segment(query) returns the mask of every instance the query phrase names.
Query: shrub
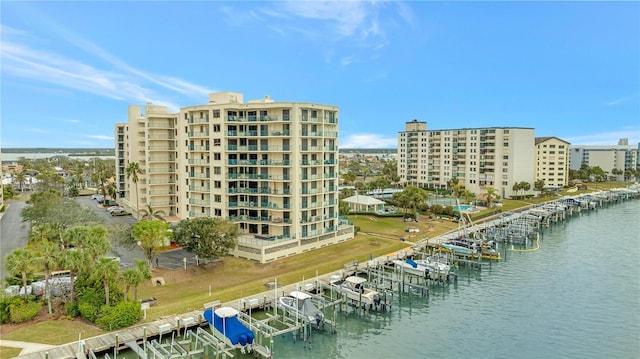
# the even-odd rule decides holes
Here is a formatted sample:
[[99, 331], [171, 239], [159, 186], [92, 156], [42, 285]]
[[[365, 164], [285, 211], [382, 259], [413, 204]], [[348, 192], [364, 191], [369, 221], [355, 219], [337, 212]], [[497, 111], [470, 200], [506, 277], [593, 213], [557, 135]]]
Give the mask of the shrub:
[[71, 302], [67, 304], [66, 304], [64, 308], [65, 310], [65, 314], [75, 318], [76, 317], [81, 314], [80, 313], [78, 306], [79, 305], [75, 302]]
[[103, 305], [102, 310], [103, 316], [96, 320], [96, 324], [104, 330], [111, 330], [130, 326], [138, 321], [142, 316], [141, 306], [139, 302], [120, 302], [116, 306], [108, 307]]
[[10, 321], [14, 323], [21, 323], [29, 320], [35, 317], [39, 312], [42, 306], [40, 302], [29, 302], [25, 303], [21, 302], [19, 303], [10, 305]]
[[10, 319], [10, 309], [12, 305], [19, 305], [22, 301], [21, 297], [15, 296], [11, 297], [1, 296], [0, 299], [0, 323], [7, 323]]
[[91, 322], [95, 322], [97, 317], [98, 317], [99, 311], [98, 307], [90, 303], [86, 302], [83, 302], [78, 305], [78, 310], [81, 316], [85, 319]]

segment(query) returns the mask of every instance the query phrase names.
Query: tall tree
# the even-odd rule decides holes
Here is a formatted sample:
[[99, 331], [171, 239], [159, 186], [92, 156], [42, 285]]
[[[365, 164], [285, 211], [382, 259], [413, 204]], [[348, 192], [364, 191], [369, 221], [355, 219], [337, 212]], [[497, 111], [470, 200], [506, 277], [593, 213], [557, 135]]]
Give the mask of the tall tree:
[[122, 271], [120, 277], [125, 285], [125, 291], [124, 295], [125, 301], [129, 300], [128, 292], [129, 293], [131, 287], [137, 287], [142, 281], [141, 274], [134, 268], [129, 268]]
[[465, 199], [465, 203], [470, 203], [472, 198], [474, 197], [474, 194], [469, 189], [465, 189], [459, 194]]
[[91, 260], [87, 252], [80, 250], [64, 250], [62, 258], [65, 268], [69, 270], [70, 274], [70, 301], [75, 301], [76, 296], [75, 293], [75, 279], [82, 273], [90, 267]]
[[109, 234], [105, 226], [85, 226], [84, 229], [84, 240], [81, 245], [81, 246], [88, 254], [94, 263], [99, 257], [100, 257], [106, 254], [111, 248], [111, 243], [109, 240]]
[[13, 177], [13, 181], [17, 182], [19, 184], [20, 190], [22, 193], [24, 190], [24, 186], [27, 181], [26, 172], [23, 170], [20, 171], [16, 172], [14, 176]]
[[174, 240], [188, 251], [192, 252], [202, 258], [221, 257], [226, 256], [235, 246], [239, 232], [237, 224], [224, 219], [216, 218], [200, 217], [202, 218], [186, 219], [181, 221], [174, 229]]
[[10, 274], [15, 275], [21, 275], [22, 282], [24, 291], [24, 297], [25, 303], [27, 300], [27, 273], [32, 270], [36, 262], [36, 257], [32, 251], [22, 248], [18, 248], [9, 254], [5, 259], [5, 267]]
[[496, 192], [496, 189], [493, 187], [486, 187], [486, 192], [484, 195], [484, 197], [487, 203], [487, 208], [490, 208], [494, 200], [499, 198], [499, 196]]
[[407, 212], [407, 209], [410, 205], [410, 199], [407, 193], [403, 190], [402, 192], [397, 192], [393, 193], [392, 198], [397, 204], [403, 208], [405, 216]]
[[140, 281], [134, 285], [134, 300], [137, 301], [138, 299], [138, 288], [140, 284], [146, 280], [150, 280], [152, 278], [152, 274], [151, 269], [149, 265], [145, 260], [139, 259], [134, 259], [135, 263], [135, 270], [139, 273], [139, 277]]
[[156, 221], [144, 220], [136, 223], [133, 227], [133, 238], [143, 250], [145, 257], [150, 265], [157, 254], [158, 249], [165, 245], [165, 241], [171, 236], [171, 232], [169, 230], [169, 224], [161, 221]]
[[417, 186], [409, 185], [404, 188], [403, 192], [406, 192], [408, 199], [409, 203], [413, 209], [413, 215], [417, 215], [416, 208], [421, 204], [428, 200], [429, 196], [427, 191]]
[[162, 210], [157, 210], [152, 207], [153, 206], [147, 205], [147, 209], [141, 209], [139, 212], [140, 216], [140, 220], [149, 220], [158, 219], [162, 220], [162, 216], [164, 216], [167, 214]]
[[138, 186], [139, 176], [142, 172], [141, 168], [137, 162], [131, 162], [126, 168], [126, 175], [127, 179], [129, 179], [134, 183], [136, 190], [136, 211], [140, 211], [139, 199]]
[[109, 283], [111, 278], [116, 278], [119, 273], [119, 266], [117, 262], [110, 258], [102, 257], [97, 260], [97, 261], [93, 267], [91, 274], [92, 279], [100, 280], [102, 283], [105, 291], [105, 295], [106, 305], [110, 305], [109, 291], [110, 289]]
[[49, 240], [45, 240], [41, 242], [37, 260], [38, 264], [44, 269], [45, 277], [45, 285], [44, 294], [47, 301], [49, 315], [53, 313], [51, 302], [50, 287], [49, 279], [52, 269], [56, 269], [61, 263], [61, 257], [62, 253], [59, 244]]
[[128, 300], [128, 293], [131, 287], [135, 288], [134, 289], [134, 300], [137, 301], [138, 299], [138, 288], [141, 283], [152, 278], [152, 273], [150, 268], [148, 264], [145, 260], [139, 259], [135, 259], [135, 267], [127, 269], [121, 273], [121, 277], [125, 284], [125, 300]]
[[534, 189], [542, 194], [543, 188], [544, 190], [545, 183], [544, 179], [539, 179], [534, 182]]

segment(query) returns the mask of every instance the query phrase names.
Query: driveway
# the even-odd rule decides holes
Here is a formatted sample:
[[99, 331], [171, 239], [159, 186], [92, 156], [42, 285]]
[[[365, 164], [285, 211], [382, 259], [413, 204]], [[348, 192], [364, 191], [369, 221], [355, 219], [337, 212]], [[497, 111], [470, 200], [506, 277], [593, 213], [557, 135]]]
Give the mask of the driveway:
[[15, 249], [20, 248], [24, 248], [28, 243], [29, 230], [30, 226], [28, 222], [23, 222], [20, 213], [26, 204], [24, 201], [6, 201], [7, 207], [0, 220], [0, 279], [3, 279], [9, 275], [4, 268], [4, 258]]

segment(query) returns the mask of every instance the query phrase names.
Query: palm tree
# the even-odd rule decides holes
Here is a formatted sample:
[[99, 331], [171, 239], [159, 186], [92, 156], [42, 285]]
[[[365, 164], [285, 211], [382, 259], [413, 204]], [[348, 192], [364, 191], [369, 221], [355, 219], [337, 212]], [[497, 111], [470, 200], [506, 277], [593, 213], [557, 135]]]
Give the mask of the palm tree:
[[87, 231], [86, 227], [82, 226], [75, 226], [65, 230], [62, 234], [62, 242], [63, 248], [77, 247], [81, 246], [85, 239], [87, 235]]
[[473, 191], [472, 193], [469, 189], [465, 189], [459, 194], [465, 199], [465, 203], [469, 203], [473, 197], [474, 196]]
[[138, 163], [136, 162], [131, 162], [126, 168], [126, 175], [127, 179], [129, 179], [135, 184], [136, 192], [136, 210], [140, 210], [139, 202], [138, 185], [139, 176], [142, 172]]
[[24, 186], [27, 180], [25, 171], [22, 170], [22, 171], [17, 172], [14, 177], [14, 179], [20, 186], [20, 191], [23, 192], [24, 190]]
[[42, 241], [40, 248], [39, 255], [37, 259], [38, 264], [44, 269], [45, 275], [45, 287], [44, 291], [47, 302], [49, 314], [52, 314], [52, 308], [49, 287], [49, 280], [50, 274], [52, 269], [56, 269], [60, 262], [61, 254], [61, 250], [59, 245], [49, 240]]
[[86, 227], [86, 234], [83, 242], [81, 246], [83, 250], [87, 252], [89, 256], [92, 260], [94, 262], [101, 256], [105, 255], [111, 248], [111, 243], [109, 240], [109, 234], [106, 228], [102, 226], [94, 226], [90, 227]]
[[134, 286], [134, 300], [136, 300], [137, 302], [138, 296], [138, 287], [143, 281], [148, 280], [152, 278], [152, 274], [151, 269], [149, 265], [145, 260], [139, 259], [135, 259], [135, 265], [136, 269], [139, 273], [141, 278], [140, 282], [135, 285]]
[[115, 183], [113, 182], [108, 182], [110, 183], [106, 186], [106, 190], [110, 198], [115, 201], [116, 200], [117, 192], [117, 187]]
[[486, 191], [487, 191], [484, 195], [484, 197], [487, 203], [487, 208], [490, 208], [492, 203], [494, 199], [498, 199], [499, 197], [497, 193], [496, 192], [495, 188], [491, 187], [486, 187]]
[[147, 205], [147, 209], [143, 209], [139, 211], [140, 216], [140, 220], [149, 220], [158, 219], [162, 220], [162, 216], [164, 216], [167, 214], [162, 210], [156, 210], [152, 207], [149, 205]]
[[403, 192], [396, 192], [392, 195], [392, 199], [400, 206], [404, 209], [404, 213], [406, 216], [406, 210], [410, 203], [409, 198], [406, 192], [402, 191]]
[[36, 257], [33, 252], [23, 248], [18, 248], [12, 252], [6, 257], [5, 262], [5, 267], [10, 274], [15, 275], [21, 274], [24, 291], [24, 297], [25, 303], [27, 300], [27, 274], [33, 267], [36, 262]]
[[106, 304], [108, 307], [110, 303], [109, 294], [109, 282], [110, 278], [116, 278], [119, 272], [119, 266], [117, 262], [110, 258], [102, 257], [101, 256], [95, 264], [92, 271], [91, 276], [92, 279], [97, 279], [101, 280], [105, 291], [105, 296]]
[[63, 253], [63, 261], [65, 268], [69, 270], [70, 274], [70, 301], [74, 301], [75, 297], [75, 285], [74, 287], [75, 278], [81, 274], [85, 270], [89, 268], [91, 260], [89, 256], [86, 251], [80, 250], [65, 250]]
[[403, 191], [407, 193], [408, 201], [412, 206], [414, 215], [416, 215], [417, 206], [423, 203], [427, 200], [429, 196], [428, 192], [423, 189], [419, 187], [410, 185], [406, 187]]
[[130, 268], [126, 270], [121, 273], [121, 277], [125, 284], [125, 300], [128, 300], [128, 293], [131, 287], [135, 288], [134, 289], [134, 300], [138, 301], [137, 300], [137, 291], [138, 287], [143, 281], [151, 279], [152, 275], [151, 271], [147, 262], [141, 259], [135, 259], [135, 268]]

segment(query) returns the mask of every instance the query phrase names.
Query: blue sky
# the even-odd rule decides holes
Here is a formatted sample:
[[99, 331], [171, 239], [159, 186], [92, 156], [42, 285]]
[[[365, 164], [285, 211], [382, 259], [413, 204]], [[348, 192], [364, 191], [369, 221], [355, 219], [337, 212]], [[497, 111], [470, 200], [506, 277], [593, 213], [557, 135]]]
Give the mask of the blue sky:
[[341, 148], [396, 147], [397, 132], [412, 118], [427, 122], [429, 129], [504, 126], [536, 128], [536, 136], [556, 136], [574, 144], [613, 145], [624, 136], [635, 146], [640, 140], [640, 2], [323, 2], [317, 1], [295, 2], [24, 2], [2, 1], [1, 6], [0, 106], [2, 147], [113, 147], [113, 124], [126, 121], [128, 104], [144, 105], [147, 101], [167, 105], [170, 109], [207, 103], [209, 92], [226, 91], [244, 92], [245, 101], [270, 95], [276, 101], [306, 101], [340, 106], [340, 144]]

